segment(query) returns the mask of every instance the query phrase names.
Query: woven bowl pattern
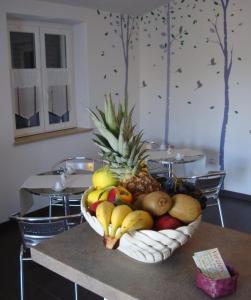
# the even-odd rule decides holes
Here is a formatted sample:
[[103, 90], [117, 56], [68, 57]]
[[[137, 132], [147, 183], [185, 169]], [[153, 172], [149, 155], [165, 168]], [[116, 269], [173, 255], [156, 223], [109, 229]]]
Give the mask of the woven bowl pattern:
[[[201, 216], [193, 222], [186, 226], [179, 227], [175, 230], [169, 229], [159, 231], [147, 230], [143, 230], [135, 231], [131, 233], [126, 233], [121, 237], [120, 242], [118, 249], [120, 251], [132, 258], [139, 261], [146, 263], [155, 263], [160, 262], [168, 258], [176, 249], [185, 244], [192, 235], [197, 227], [198, 227], [201, 220]], [[99, 235], [103, 236], [104, 233], [101, 225], [95, 216], [92, 216], [89, 212], [86, 205], [86, 199], [89, 192], [93, 190], [93, 188], [89, 188], [83, 195], [81, 201], [81, 209], [84, 216], [86, 220], [89, 224]]]

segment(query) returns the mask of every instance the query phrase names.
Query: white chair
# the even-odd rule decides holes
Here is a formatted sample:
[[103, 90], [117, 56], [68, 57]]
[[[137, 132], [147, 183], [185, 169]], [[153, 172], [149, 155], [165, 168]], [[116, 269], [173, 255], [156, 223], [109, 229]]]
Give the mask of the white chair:
[[[91, 173], [101, 165], [100, 161], [90, 158], [78, 156], [76, 157], [71, 157], [65, 158], [59, 161], [52, 166], [51, 171], [53, 173], [61, 174], [64, 173], [72, 174], [81, 173], [88, 172], [86, 173]], [[49, 195], [49, 217], [53, 216], [52, 215], [52, 210], [53, 206], [64, 206], [65, 204], [63, 200], [63, 197], [59, 195]], [[72, 207], [80, 207], [80, 200], [81, 196], [75, 195], [74, 198], [70, 198], [69, 201], [69, 208]]]
[[182, 178], [183, 182], [184, 181], [192, 182], [195, 186], [197, 188], [203, 193], [203, 195], [207, 197], [207, 207], [218, 206], [219, 214], [221, 225], [223, 228], [224, 226], [224, 220], [223, 215], [220, 198], [219, 199], [219, 194], [223, 184], [226, 175], [225, 171], [209, 171], [207, 174], [199, 176], [195, 176]]
[[[32, 261], [30, 254], [30, 248], [37, 245], [41, 242], [48, 239], [52, 238], [56, 235], [61, 233], [69, 229], [80, 222], [81, 214], [69, 215], [70, 216], [48, 217], [23, 217], [18, 213], [10, 216], [10, 219], [17, 221], [18, 223], [22, 239], [22, 243], [20, 249], [19, 261], [20, 265], [19, 267], [20, 277], [20, 299], [24, 300], [24, 261]], [[74, 299], [77, 300], [78, 296], [77, 284], [74, 282]]]
[[96, 165], [98, 161], [93, 159], [94, 158], [90, 158], [79, 156], [75, 156], [77, 157], [68, 157], [61, 160], [57, 162], [52, 166], [51, 171], [58, 171], [64, 172], [68, 170], [69, 171], [73, 173], [80, 173], [86, 171], [94, 172], [95, 163]]

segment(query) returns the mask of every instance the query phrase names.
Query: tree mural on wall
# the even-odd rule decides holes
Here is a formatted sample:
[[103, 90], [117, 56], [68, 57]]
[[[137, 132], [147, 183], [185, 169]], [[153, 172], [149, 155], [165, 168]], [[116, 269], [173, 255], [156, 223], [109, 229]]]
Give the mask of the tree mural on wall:
[[128, 78], [129, 66], [129, 62], [130, 44], [132, 44], [132, 35], [135, 28], [134, 26], [135, 18], [136, 17], [128, 15], [122, 14], [120, 16], [120, 34], [119, 34], [122, 44], [123, 55], [124, 59], [125, 69], [125, 85], [124, 90], [125, 100], [128, 96]]
[[216, 44], [219, 46], [224, 58], [224, 95], [225, 99], [224, 108], [224, 112], [221, 130], [220, 142], [219, 161], [220, 167], [223, 171], [225, 167], [224, 161], [225, 155], [225, 141], [228, 121], [229, 113], [229, 80], [232, 68], [233, 56], [233, 48], [229, 49], [228, 38], [228, 11], [230, 0], [220, 0], [220, 2], [213, 0], [214, 6], [220, 6], [222, 10], [222, 14], [223, 30], [222, 34], [220, 33], [219, 28], [219, 20], [220, 14], [216, 13], [214, 22], [210, 21], [211, 27], [210, 32], [216, 35]]
[[[176, 42], [180, 42], [180, 46], [183, 46], [184, 42], [183, 37], [189, 33], [183, 29], [183, 26], [179, 26], [177, 32], [174, 32], [174, 27], [171, 23], [171, 15], [174, 11], [174, 9], [172, 5], [176, 5], [178, 3], [174, 1], [169, 1], [165, 6], [166, 12], [166, 16], [167, 17], [163, 18], [163, 23], [165, 24], [166, 28], [166, 34], [162, 33], [162, 35], [166, 35], [166, 41], [165, 43], [160, 45], [161, 49], [163, 49], [166, 54], [166, 98], [165, 119], [165, 123], [164, 140], [165, 144], [169, 144], [169, 134], [170, 120], [169, 116], [170, 112], [170, 93], [171, 71], [171, 56], [173, 44]], [[182, 72], [182, 68], [179, 68], [178, 72]]]
[[[187, 19], [191, 19], [192, 17], [190, 10], [192, 10], [196, 7], [188, 4], [184, 6], [183, 1], [170, 0], [163, 6], [141, 17], [142, 29], [149, 41], [146, 45], [148, 47], [152, 47], [150, 40], [152, 36], [150, 30], [150, 24], [152, 24], [151, 32], [155, 35], [157, 31], [161, 36], [161, 43], [157, 46], [164, 52], [160, 59], [165, 60], [165, 68], [166, 80], [165, 85], [166, 89], [164, 126], [164, 133], [163, 140], [165, 144], [169, 144], [170, 120], [170, 97], [171, 89], [172, 61], [171, 57], [175, 54], [178, 49], [182, 50], [185, 43], [185, 39], [188, 35], [188, 33], [181, 24]], [[183, 72], [183, 68], [179, 66], [175, 72], [177, 74], [181, 75]], [[142, 87], [147, 87], [147, 83], [144, 79], [142, 82]], [[193, 25], [197, 24], [197, 20], [191, 20]], [[158, 94], [158, 99], [163, 99], [162, 95]], [[179, 88], [179, 84], [175, 84], [175, 88]], [[155, 63], [152, 67], [156, 67]], [[177, 21], [178, 17], [180, 21]]]
[[[104, 12], [97, 10], [97, 14], [103, 17], [109, 24], [111, 28], [111, 31], [105, 31], [104, 35], [107, 36], [112, 33], [118, 35], [121, 41], [122, 51], [123, 56], [125, 77], [124, 90], [124, 97], [127, 98], [128, 96], [128, 82], [129, 72], [130, 50], [133, 49], [135, 41], [138, 41], [138, 31], [139, 29], [137, 19], [139, 18], [137, 17], [126, 14], [115, 14]], [[101, 51], [101, 56], [105, 57], [104, 51]], [[114, 68], [114, 73], [118, 73], [118, 69]], [[107, 79], [107, 74], [105, 74], [103, 79]], [[111, 46], [115, 49], [115, 44]]]

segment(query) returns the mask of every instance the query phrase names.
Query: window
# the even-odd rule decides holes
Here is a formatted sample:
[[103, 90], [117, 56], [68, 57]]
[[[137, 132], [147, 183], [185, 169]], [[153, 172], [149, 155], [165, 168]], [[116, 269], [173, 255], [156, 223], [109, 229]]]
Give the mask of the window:
[[10, 53], [13, 108], [13, 118], [16, 137], [68, 128], [76, 126], [75, 107], [73, 99], [72, 80], [72, 36], [71, 27], [39, 23], [17, 22], [9, 22]]

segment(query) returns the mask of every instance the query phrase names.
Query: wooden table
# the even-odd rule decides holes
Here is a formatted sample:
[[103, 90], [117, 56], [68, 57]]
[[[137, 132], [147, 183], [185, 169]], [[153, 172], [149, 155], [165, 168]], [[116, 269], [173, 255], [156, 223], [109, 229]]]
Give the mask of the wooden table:
[[239, 271], [240, 275], [237, 291], [234, 295], [228, 296], [228, 300], [235, 299], [250, 299], [251, 295], [251, 235], [213, 225], [206, 223], [202, 223], [191, 239], [183, 246], [175, 251], [172, 256], [162, 263], [152, 264], [144, 264], [131, 259], [117, 250], [106, 250], [102, 243], [102, 239], [86, 223], [78, 226], [66, 232], [31, 249], [31, 254], [34, 261], [66, 278], [95, 293], [110, 300], [165, 300], [169, 299], [180, 300], [196, 299], [201, 300], [211, 299], [195, 286], [195, 267], [192, 257], [194, 252], [218, 247], [225, 261], [231, 264]]

